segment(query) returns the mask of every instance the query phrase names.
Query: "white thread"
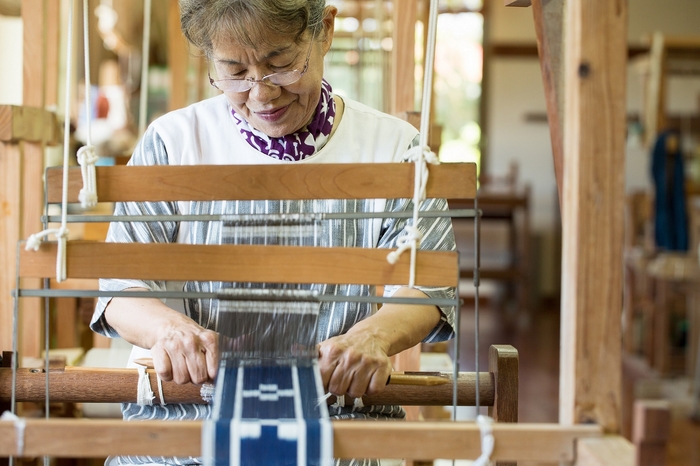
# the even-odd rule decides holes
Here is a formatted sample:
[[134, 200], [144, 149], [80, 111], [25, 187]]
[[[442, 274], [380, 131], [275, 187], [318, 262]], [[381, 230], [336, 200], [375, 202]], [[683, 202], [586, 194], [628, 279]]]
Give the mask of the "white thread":
[[156, 374], [157, 380], [158, 394], [159, 392], [160, 402], [161, 406], [165, 406], [166, 404], [164, 397], [163, 391], [162, 382], [161, 378]]
[[[215, 387], [213, 384], [207, 383], [205, 383], [201, 386], [200, 391], [200, 395], [205, 402], [210, 403], [212, 400], [214, 395]], [[326, 399], [322, 400], [323, 401]]]
[[336, 401], [330, 406], [333, 408], [340, 409], [344, 407], [345, 405], [345, 395], [337, 395], [336, 397]]
[[356, 410], [363, 408], [365, 406], [361, 397], [359, 398], [355, 398], [353, 402], [353, 412]]
[[493, 452], [495, 441], [492, 426], [494, 421], [490, 416], [478, 415], [476, 419], [478, 425], [480, 429], [481, 441], [481, 456], [475, 460], [473, 464], [475, 466], [487, 466], [491, 464], [490, 458]]
[[139, 376], [137, 390], [137, 404], [140, 406], [152, 406], [152, 402], [155, 397], [150, 384], [149, 375], [145, 367], [141, 365], [137, 365], [137, 368]]
[[17, 416], [9, 411], [5, 411], [0, 417], [0, 420], [7, 421], [13, 421], [16, 433], [17, 450], [17, 454], [16, 456], [20, 457], [24, 456], [25, 431], [26, 425], [25, 419]]
[[80, 148], [77, 153], [77, 158], [81, 168], [81, 173], [83, 181], [83, 187], [80, 191], [79, 196], [79, 200], [83, 208], [87, 208], [94, 207], [98, 202], [96, 187], [96, 180], [95, 163], [99, 160], [99, 156], [95, 153], [95, 147], [89, 144]]

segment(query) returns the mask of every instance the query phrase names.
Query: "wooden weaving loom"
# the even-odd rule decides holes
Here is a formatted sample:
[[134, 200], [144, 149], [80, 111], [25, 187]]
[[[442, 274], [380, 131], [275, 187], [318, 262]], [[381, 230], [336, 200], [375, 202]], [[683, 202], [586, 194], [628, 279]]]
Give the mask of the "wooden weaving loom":
[[[202, 245], [70, 242], [67, 257], [67, 279], [108, 277], [170, 280], [283, 281], [292, 277], [295, 282], [353, 283], [370, 284], [403, 283], [408, 277], [408, 258], [401, 259], [394, 267], [386, 262], [386, 250], [253, 246], [206, 246]], [[97, 172], [98, 199], [107, 202], [142, 200], [156, 201], [234, 199], [380, 198], [411, 197], [413, 178], [413, 164], [346, 164], [340, 165], [299, 165], [247, 166], [98, 167]], [[491, 407], [494, 418], [509, 422], [517, 421], [517, 352], [511, 347], [493, 346], [490, 355], [492, 373], [481, 373], [479, 377], [481, 404]], [[86, 384], [93, 382], [135, 380], [135, 371], [94, 372], [87, 379], [82, 376], [91, 372], [65, 368], [48, 374], [50, 381], [57, 384], [57, 401], [129, 401], [134, 393], [124, 394], [124, 387], [101, 393], [93, 389], [80, 393], [79, 380]], [[432, 166], [427, 192], [428, 196], [467, 200], [475, 196], [475, 166], [471, 164]], [[456, 252], [425, 252], [418, 253], [416, 284], [456, 286], [459, 274]], [[432, 399], [419, 393], [425, 387], [391, 386], [382, 397], [365, 399], [366, 403], [448, 404], [453, 392], [450, 384], [432, 388], [436, 395]], [[56, 243], [43, 243], [39, 252], [20, 250], [19, 278], [48, 278], [55, 273]], [[18, 400], [38, 399], [43, 395], [43, 374], [26, 370], [18, 371]], [[47, 174], [47, 202], [54, 203], [61, 201], [62, 169], [48, 169]], [[460, 376], [461, 385], [457, 404], [474, 404], [476, 374], [463, 372]], [[166, 400], [197, 401], [199, 390], [165, 383]], [[21, 289], [18, 296], [75, 296], [96, 295], [94, 290], [39, 290]], [[69, 173], [69, 200], [76, 200], [81, 184], [80, 169], [74, 168]], [[98, 217], [73, 216], [75, 220], [106, 220]], [[336, 268], [341, 253], [345, 266], [341, 272]], [[8, 387], [8, 370], [4, 368], [3, 389]], [[75, 456], [77, 449], [69, 448], [70, 454]]]

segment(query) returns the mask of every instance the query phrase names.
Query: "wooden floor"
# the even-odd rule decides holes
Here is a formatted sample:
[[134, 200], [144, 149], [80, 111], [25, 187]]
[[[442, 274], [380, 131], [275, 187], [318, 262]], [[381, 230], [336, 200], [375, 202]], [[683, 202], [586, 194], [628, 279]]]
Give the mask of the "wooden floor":
[[[513, 316], [503, 309], [498, 310], [494, 307], [481, 306], [479, 313], [480, 341], [480, 370], [486, 370], [488, 359], [488, 346], [492, 344], [510, 344], [518, 348], [520, 359], [520, 373], [519, 418], [521, 422], [558, 422], [559, 348], [559, 310], [557, 306], [551, 306], [533, 312], [531, 316]], [[689, 418], [689, 402], [687, 396], [683, 401], [671, 399], [673, 416], [670, 441], [668, 448], [668, 466], [700, 466], [700, 424], [692, 422]], [[461, 318], [460, 370], [467, 371], [474, 370], [474, 313], [473, 306], [465, 306], [462, 311]], [[684, 383], [676, 379], [661, 382], [672, 384]], [[519, 466], [533, 466], [531, 463], [518, 462]]]

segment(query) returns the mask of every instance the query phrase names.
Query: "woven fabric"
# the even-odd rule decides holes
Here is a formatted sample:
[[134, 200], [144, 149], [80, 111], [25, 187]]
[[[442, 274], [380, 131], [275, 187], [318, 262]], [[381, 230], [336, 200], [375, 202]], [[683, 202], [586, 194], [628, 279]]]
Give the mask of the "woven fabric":
[[211, 419], [206, 421], [203, 431], [203, 458], [205, 466], [256, 466], [260, 465], [279, 466], [329, 466], [333, 464], [331, 425], [325, 403], [317, 402], [322, 394], [319, 369], [315, 362], [304, 360], [270, 362], [260, 365], [251, 365], [239, 360], [222, 361], [218, 372], [216, 392]]

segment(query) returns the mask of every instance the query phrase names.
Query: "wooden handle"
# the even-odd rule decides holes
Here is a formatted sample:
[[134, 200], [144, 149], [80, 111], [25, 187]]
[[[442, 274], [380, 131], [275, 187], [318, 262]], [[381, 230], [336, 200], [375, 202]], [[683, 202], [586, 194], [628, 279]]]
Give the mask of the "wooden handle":
[[150, 358], [138, 358], [133, 361], [133, 362], [138, 365], [144, 366], [148, 369], [154, 369], [154, 364], [152, 359]]

